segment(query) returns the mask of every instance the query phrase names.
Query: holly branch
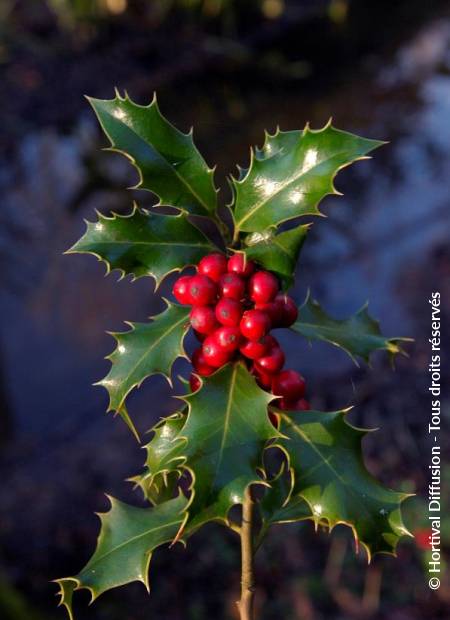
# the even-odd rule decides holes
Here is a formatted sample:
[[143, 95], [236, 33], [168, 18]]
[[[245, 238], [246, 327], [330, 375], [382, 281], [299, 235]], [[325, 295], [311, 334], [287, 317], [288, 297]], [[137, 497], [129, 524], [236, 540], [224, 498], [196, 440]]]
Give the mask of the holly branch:
[[[147, 106], [140, 106], [118, 93], [113, 100], [89, 99], [113, 150], [126, 156], [139, 173], [138, 189], [151, 192], [157, 199], [151, 210], [134, 204], [128, 215], [100, 214], [68, 253], [92, 254], [105, 263], [107, 273], [153, 278], [157, 287], [171, 273], [180, 272], [165, 310], [145, 323], [129, 323], [129, 330], [112, 334], [116, 342], [107, 376], [98, 383], [109, 391], [109, 410], [119, 414], [139, 439], [126, 403], [128, 395], [154, 374], [163, 374], [171, 384], [173, 364], [178, 357], [186, 357], [193, 365], [179, 412], [158, 421], [146, 449], [147, 458], [142, 472], [131, 479], [149, 504], [145, 509], [131, 506], [112, 498], [110, 511], [100, 516], [101, 526], [96, 552], [78, 575], [57, 580], [61, 604], [73, 620], [73, 594], [82, 588], [89, 590], [93, 600], [109, 589], [139, 580], [149, 589], [149, 567], [152, 554], [162, 546], [185, 541], [206, 523], [217, 522], [240, 536], [242, 563], [241, 600], [237, 603], [241, 620], [254, 619], [254, 556], [273, 525], [308, 520], [331, 529], [339, 522], [347, 525], [369, 559], [376, 553], [395, 553], [399, 539], [408, 533], [401, 519], [401, 504], [407, 496], [383, 487], [365, 468], [361, 444], [366, 431], [351, 426], [346, 411], [324, 412], [310, 410], [305, 378], [297, 371], [285, 367], [286, 356], [272, 330], [289, 327], [295, 335], [311, 341], [320, 340], [343, 349], [355, 360], [368, 361], [374, 351], [383, 350], [393, 357], [402, 352], [403, 338], [386, 338], [366, 308], [343, 320], [333, 318], [310, 296], [300, 305], [286, 293], [294, 281], [298, 261], [312, 224], [301, 219], [320, 215], [319, 204], [327, 195], [339, 195], [333, 181], [340, 169], [364, 158], [383, 143], [344, 132], [327, 123], [321, 130], [305, 129], [267, 134], [262, 148], [252, 149], [249, 166], [231, 179], [232, 200], [228, 207], [231, 221], [221, 218], [213, 170], [195, 147], [192, 132], [182, 133], [163, 117], [155, 99]], [[203, 231], [206, 218], [216, 225], [219, 246]], [[184, 339], [191, 328], [198, 342], [194, 351], [185, 352]], [[233, 507], [241, 506], [241, 518], [231, 517]], [[276, 452], [277, 459], [265, 459], [268, 450]], [[161, 211], [160, 207], [171, 207], [171, 215]]]

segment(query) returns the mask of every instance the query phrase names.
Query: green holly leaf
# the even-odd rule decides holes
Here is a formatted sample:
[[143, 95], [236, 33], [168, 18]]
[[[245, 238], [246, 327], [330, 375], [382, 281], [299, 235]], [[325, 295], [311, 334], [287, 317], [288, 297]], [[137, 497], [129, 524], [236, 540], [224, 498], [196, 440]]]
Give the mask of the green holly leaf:
[[73, 594], [78, 586], [78, 581], [74, 578], [63, 578], [55, 581], [58, 585], [59, 589], [57, 595], [60, 598], [58, 606], [62, 606], [66, 608], [70, 620], [74, 620], [73, 610], [72, 608]]
[[178, 271], [189, 265], [194, 265], [205, 255], [218, 249], [187, 218], [185, 213], [181, 213], [177, 216], [164, 215], [139, 209], [135, 206], [129, 215], [123, 216], [117, 214], [107, 217], [98, 213], [98, 222], [86, 222], [87, 230], [80, 240], [66, 253], [89, 253], [106, 263], [107, 273], [117, 268], [123, 276], [130, 274], [136, 279], [143, 276], [153, 276], [158, 287], [164, 277], [174, 271]]
[[283, 463], [277, 475], [273, 478], [268, 480], [269, 486], [259, 504], [262, 521], [262, 527], [261, 538], [270, 526], [274, 524], [311, 518], [311, 511], [306, 501], [299, 496], [296, 498], [291, 498], [293, 483], [293, 472]]
[[270, 230], [263, 233], [254, 233], [248, 236], [245, 240], [246, 247], [242, 250], [245, 252], [247, 259], [251, 259], [259, 263], [264, 268], [277, 274], [283, 281], [286, 289], [292, 286], [296, 267], [299, 255], [306, 237], [310, 224], [299, 226], [287, 231], [275, 234]]
[[95, 553], [79, 574], [74, 577], [57, 580], [60, 590], [61, 604], [67, 608], [71, 620], [73, 620], [72, 603], [73, 591], [87, 589], [91, 594], [91, 602], [106, 591], [136, 581], [142, 582], [149, 591], [148, 571], [152, 555], [155, 549], [173, 540], [182, 522], [187, 500], [181, 493], [179, 496], [152, 508], [139, 508], [125, 504], [113, 498], [109, 498], [111, 503], [111, 511], [99, 515], [101, 522], [101, 529]]
[[189, 308], [168, 302], [167, 308], [160, 314], [155, 316], [150, 323], [128, 323], [132, 330], [122, 333], [111, 333], [117, 342], [117, 347], [106, 359], [110, 360], [112, 365], [108, 375], [97, 383], [107, 389], [110, 399], [108, 411], [126, 412], [125, 405], [125, 400], [127, 396], [135, 387], [139, 387], [146, 378], [154, 374], [163, 374], [170, 383], [172, 365], [178, 357], [187, 357], [183, 345], [184, 338], [189, 328]]
[[235, 200], [234, 215], [236, 231], [262, 232], [287, 220], [304, 215], [321, 215], [317, 205], [327, 194], [337, 194], [333, 181], [339, 170], [357, 160], [362, 159], [372, 150], [383, 144], [383, 142], [365, 139], [349, 133], [335, 129], [330, 122], [321, 130], [311, 130], [307, 124], [303, 131], [278, 131], [273, 135], [266, 134], [265, 142], [261, 150], [252, 151], [250, 166], [240, 178], [232, 180]]
[[269, 516], [271, 522], [286, 522], [310, 519], [317, 525], [326, 525], [331, 529], [338, 524], [347, 524], [352, 530], [356, 541], [366, 549], [369, 560], [374, 553], [394, 553], [400, 536], [410, 535], [403, 523], [401, 515], [401, 502], [410, 495], [393, 491], [382, 486], [365, 468], [362, 453], [362, 439], [368, 431], [353, 427], [346, 420], [346, 411], [328, 413], [309, 411], [280, 413], [281, 423], [280, 431], [285, 435], [276, 443], [286, 454], [293, 479], [292, 491], [274, 509], [274, 515]]
[[173, 471], [169, 473], [162, 473], [158, 474], [153, 477], [152, 485], [146, 491], [144, 498], [148, 500], [153, 505], [157, 505], [172, 499], [179, 491], [179, 485], [180, 473], [176, 471]]
[[155, 425], [152, 430], [154, 434], [153, 438], [145, 447], [147, 453], [146, 466], [149, 472], [154, 475], [163, 472], [169, 472], [175, 470], [180, 461], [179, 454], [180, 450], [179, 446], [185, 443], [179, 438], [179, 434], [186, 421], [186, 413], [178, 412], [168, 417], [163, 419]]
[[341, 320], [334, 319], [327, 315], [318, 302], [310, 298], [309, 293], [304, 303], [299, 309], [299, 317], [291, 329], [299, 333], [309, 340], [321, 340], [343, 349], [358, 366], [356, 355], [369, 362], [370, 355], [377, 350], [386, 350], [392, 359], [399, 353], [405, 354], [400, 344], [412, 340], [408, 338], [386, 338], [381, 333], [379, 323], [369, 315], [367, 305], [363, 306], [356, 314], [347, 319]]
[[147, 106], [138, 105], [131, 101], [128, 96], [122, 97], [117, 92], [114, 100], [103, 100], [88, 98], [104, 131], [110, 140], [113, 150], [127, 156], [138, 171], [140, 179], [136, 187], [151, 191], [158, 196], [161, 204], [175, 206], [192, 214], [207, 216], [215, 213], [217, 205], [217, 197], [214, 182], [214, 170], [209, 168], [193, 143], [192, 131], [187, 134], [182, 133], [166, 120], [159, 110], [156, 98]]
[[233, 505], [242, 503], [246, 488], [252, 483], [264, 483], [257, 473], [257, 468], [261, 466], [262, 452], [267, 441], [280, 435], [268, 419], [268, 404], [274, 397], [258, 387], [254, 378], [242, 363], [227, 365], [203, 381], [203, 386], [197, 392], [183, 397], [189, 407], [188, 419], [179, 436], [187, 442], [183, 450], [185, 456], [184, 467], [192, 476], [192, 494], [185, 526], [191, 531], [212, 520], [227, 522], [228, 512]]
[[178, 437], [180, 432], [186, 421], [186, 415], [179, 412], [159, 421], [153, 428], [153, 437], [145, 447], [147, 455], [144, 472], [139, 476], [129, 479], [136, 483], [142, 489], [144, 496], [150, 499], [155, 503], [154, 498], [159, 497], [160, 493], [164, 486], [168, 486], [166, 476], [173, 474], [177, 475], [170, 478], [178, 478], [181, 472], [180, 465], [183, 460], [183, 456], [182, 451], [185, 443], [184, 439]]

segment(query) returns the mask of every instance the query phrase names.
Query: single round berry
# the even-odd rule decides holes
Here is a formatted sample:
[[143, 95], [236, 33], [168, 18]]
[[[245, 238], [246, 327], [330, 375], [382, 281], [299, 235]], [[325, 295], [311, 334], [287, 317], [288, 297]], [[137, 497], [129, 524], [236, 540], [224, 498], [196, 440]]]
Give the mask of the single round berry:
[[242, 337], [240, 331], [238, 327], [227, 326], [222, 326], [217, 329], [214, 333], [214, 337], [218, 343], [221, 348], [225, 351], [230, 353], [234, 351], [239, 347]]
[[189, 284], [192, 276], [184, 275], [186, 276], [182, 276], [175, 281], [173, 288], [173, 294], [179, 303], [186, 305], [191, 304], [188, 289]]
[[270, 329], [271, 326], [269, 317], [265, 313], [258, 310], [249, 310], [244, 313], [240, 322], [240, 327], [242, 335], [249, 340], [256, 341], [265, 336]]
[[215, 302], [217, 295], [217, 286], [209, 277], [199, 274], [198, 274], [191, 277], [190, 281], [187, 288], [188, 292], [188, 297], [192, 305], [205, 306]]
[[289, 327], [297, 320], [298, 316], [298, 310], [296, 304], [292, 298], [285, 294], [278, 294], [275, 299], [275, 304], [279, 307], [281, 316], [278, 324], [280, 328], [281, 327]]
[[281, 348], [277, 347], [273, 347], [266, 355], [262, 357], [255, 361], [255, 365], [257, 369], [269, 374], [274, 374], [279, 372], [283, 366], [285, 361], [285, 356]]
[[250, 276], [255, 270], [255, 265], [253, 261], [247, 260], [245, 254], [241, 253], [235, 253], [228, 261], [228, 271], [235, 273], [242, 276], [246, 278]]
[[290, 401], [295, 401], [304, 396], [305, 390], [305, 381], [301, 374], [300, 374], [294, 370], [287, 369], [274, 376], [272, 383], [272, 391], [275, 395], [283, 397]]
[[240, 350], [241, 354], [250, 359], [254, 360], [259, 358], [265, 355], [269, 348], [267, 336], [265, 336], [256, 341], [247, 340], [241, 345]]
[[221, 276], [219, 283], [219, 291], [220, 295], [224, 298], [228, 298], [233, 299], [239, 301], [244, 297], [245, 291], [245, 281], [238, 275], [234, 273], [228, 273]]
[[243, 311], [241, 303], [235, 300], [229, 299], [221, 299], [217, 304], [215, 310], [216, 317], [219, 322], [220, 323], [225, 326], [235, 326], [239, 325], [242, 315]]
[[257, 272], [250, 278], [249, 287], [250, 298], [256, 303], [260, 304], [272, 301], [275, 297], [279, 289], [277, 278], [271, 273], [263, 270]]
[[197, 374], [201, 376], [208, 376], [215, 372], [215, 368], [210, 365], [207, 361], [204, 355], [201, 347], [195, 350], [192, 356], [192, 364]]
[[280, 322], [282, 318], [282, 310], [280, 306], [274, 301], [259, 304], [255, 304], [255, 308], [264, 312], [269, 316], [271, 323], [271, 327], [275, 328], [280, 326]]
[[211, 366], [215, 368], [219, 368], [225, 364], [230, 360], [231, 354], [223, 349], [219, 344], [214, 335], [209, 335], [205, 340], [202, 347], [202, 350], [205, 361]]
[[201, 380], [196, 374], [192, 373], [191, 373], [189, 381], [191, 392], [195, 392], [200, 388], [202, 384]]
[[254, 365], [251, 371], [253, 375], [254, 375], [259, 386], [267, 391], [271, 391], [272, 379], [272, 375], [269, 374], [261, 370]]
[[211, 334], [218, 326], [214, 309], [210, 306], [194, 306], [190, 313], [190, 322], [195, 331], [202, 334]]
[[217, 283], [218, 283], [222, 275], [226, 273], [227, 269], [227, 261], [226, 257], [222, 254], [218, 253], [213, 253], [206, 256], [201, 259], [198, 265], [198, 272], [199, 274], [207, 276], [212, 280]]

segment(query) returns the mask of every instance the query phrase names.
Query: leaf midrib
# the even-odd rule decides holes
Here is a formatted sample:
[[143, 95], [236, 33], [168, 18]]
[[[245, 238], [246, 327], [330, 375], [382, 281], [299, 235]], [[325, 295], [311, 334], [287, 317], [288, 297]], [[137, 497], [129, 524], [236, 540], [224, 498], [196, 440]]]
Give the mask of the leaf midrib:
[[279, 187], [269, 196], [258, 203], [240, 220], [236, 224], [236, 228], [240, 230], [242, 223], [249, 219], [257, 211], [262, 208], [290, 185], [297, 182], [308, 175], [314, 170], [320, 166], [328, 162], [334, 158], [345, 154], [345, 151], [339, 151], [331, 157], [326, 158], [317, 163], [306, 171], [293, 178], [281, 183]]
[[[316, 446], [304, 432], [287, 416], [283, 415], [282, 417], [294, 431], [297, 434], [313, 449], [320, 458], [323, 466], [327, 466], [345, 488], [355, 497], [359, 500], [359, 497], [352, 485], [342, 478], [335, 468], [330, 463]], [[365, 505], [363, 501], [358, 503], [362, 505], [362, 510], [364, 511], [371, 522], [374, 522], [374, 518], [372, 514]], [[354, 526], [356, 531], [356, 520], [353, 519]]]
[[164, 524], [160, 526], [147, 530], [143, 533], [130, 538], [102, 555], [90, 564], [89, 569], [105, 559], [106, 558], [129, 544], [132, 544], [138, 540], [148, 535], [157, 531], [177, 525], [183, 520], [181, 518], [176, 521]]
[[230, 422], [230, 418], [232, 406], [233, 395], [235, 387], [237, 372], [237, 366], [233, 366], [233, 372], [228, 395], [227, 407], [225, 413], [224, 425], [221, 443], [220, 445], [218, 458], [215, 470], [214, 478], [212, 482], [212, 487], [216, 479], [222, 461], [225, 448], [226, 439], [228, 434]]
[[[163, 155], [154, 145], [154, 144], [142, 136], [131, 126], [125, 123], [123, 123], [127, 128], [143, 142], [151, 147], [154, 153], [156, 153], [158, 157], [166, 166], [181, 182], [190, 192], [198, 202], [206, 211], [208, 214], [216, 208], [210, 209], [205, 201], [197, 193], [184, 177], [179, 174], [177, 170]], [[141, 168], [134, 156], [133, 160], [140, 171]], [[110, 136], [114, 149], [117, 146]], [[117, 149], [125, 153], [127, 152], [121, 149]], [[195, 150], [195, 147], [192, 143], [192, 146]], [[111, 117], [115, 119], [111, 113]]]
[[[294, 331], [296, 326], [303, 326], [315, 330], [318, 335], [322, 331], [339, 335], [340, 328], [321, 325], [317, 323], [311, 323], [299, 320], [291, 327]], [[353, 335], [347, 336], [350, 340], [362, 338], [367, 339], [373, 339], [375, 340], [384, 346], [393, 339], [383, 337], [382, 335], [376, 334], [372, 334], [365, 332], [358, 332], [354, 331]], [[351, 319], [342, 319], [342, 326], [349, 326]], [[340, 347], [344, 348], [342, 345], [335, 343]]]
[[[157, 339], [153, 341], [152, 345], [150, 346], [138, 360], [131, 370], [126, 376], [126, 378], [123, 382], [128, 381], [145, 358], [160, 342], [177, 328], [181, 324], [186, 320], [186, 316], [183, 316], [180, 320], [175, 323]], [[127, 389], [121, 400], [117, 409], [118, 412], [122, 408], [124, 401], [127, 395], [133, 386]], [[157, 374], [155, 373], [151, 373], [147, 376], [151, 376], [151, 374]]]
[[301, 437], [317, 454], [320, 458], [323, 464], [326, 464], [336, 477], [345, 486], [349, 486], [347, 482], [342, 478], [339, 473], [329, 462], [321, 452], [306, 434], [287, 416], [283, 416], [283, 418], [288, 425], [293, 429], [295, 433]]
[[283, 253], [288, 257], [291, 262], [293, 261], [293, 258], [289, 252], [277, 239], [277, 237], [273, 237], [272, 241], [281, 251]]

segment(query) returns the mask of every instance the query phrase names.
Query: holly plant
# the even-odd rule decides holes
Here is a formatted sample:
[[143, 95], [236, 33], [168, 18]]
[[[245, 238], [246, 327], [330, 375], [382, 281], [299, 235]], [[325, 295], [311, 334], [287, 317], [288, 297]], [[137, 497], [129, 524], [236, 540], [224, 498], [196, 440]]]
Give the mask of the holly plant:
[[[72, 600], [75, 590], [88, 589], [93, 600], [105, 591], [138, 580], [149, 589], [149, 566], [154, 549], [186, 540], [203, 525], [214, 520], [240, 536], [242, 553], [241, 599], [237, 604], [241, 620], [253, 619], [254, 555], [273, 525], [308, 520], [332, 530], [336, 524], [346, 524], [369, 558], [376, 553], [394, 554], [400, 537], [408, 534], [401, 517], [401, 504], [407, 495], [383, 487], [364, 467], [361, 445], [367, 431], [350, 425], [347, 410], [324, 412], [312, 410], [305, 396], [305, 380], [297, 371], [284, 368], [285, 354], [271, 330], [283, 328], [310, 341], [319, 340], [344, 349], [352, 358], [368, 361], [372, 352], [382, 349], [392, 357], [401, 352], [402, 338], [385, 338], [365, 307], [345, 320], [334, 319], [309, 295], [300, 307], [286, 292], [293, 283], [297, 261], [311, 224], [300, 223], [303, 216], [320, 216], [319, 203], [327, 194], [338, 194], [333, 182], [338, 170], [366, 156], [383, 143], [336, 129], [330, 122], [320, 130], [279, 131], [266, 135], [263, 147], [252, 150], [249, 166], [230, 179], [232, 201], [219, 207], [213, 173], [193, 143], [192, 132], [182, 134], [161, 115], [155, 98], [149, 106], [140, 106], [118, 93], [113, 100], [89, 99], [113, 150], [127, 156], [139, 173], [138, 188], [152, 192], [159, 200], [150, 210], [134, 205], [128, 214], [99, 215], [69, 252], [92, 254], [105, 263], [108, 272], [116, 270], [133, 278], [152, 277], [157, 288], [171, 272], [183, 272], [173, 285], [174, 300], [165, 300], [165, 310], [143, 323], [130, 323], [127, 331], [113, 334], [117, 346], [108, 358], [112, 366], [100, 384], [109, 392], [109, 410], [119, 414], [139, 440], [139, 436], [127, 409], [127, 396], [153, 374], [163, 374], [171, 384], [173, 364], [181, 356], [191, 361], [192, 372], [179, 399], [179, 411], [158, 421], [147, 444], [144, 471], [132, 480], [143, 493], [148, 507], [134, 507], [110, 497], [111, 509], [100, 515], [101, 529], [95, 553], [78, 575], [57, 580], [61, 602], [73, 620]], [[189, 357], [183, 347], [188, 330], [193, 329], [198, 346]]]

